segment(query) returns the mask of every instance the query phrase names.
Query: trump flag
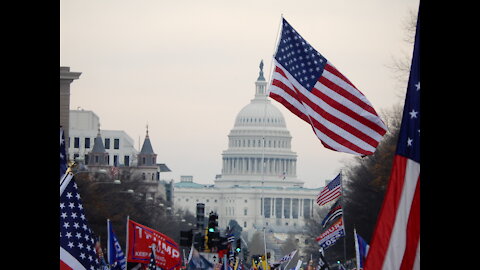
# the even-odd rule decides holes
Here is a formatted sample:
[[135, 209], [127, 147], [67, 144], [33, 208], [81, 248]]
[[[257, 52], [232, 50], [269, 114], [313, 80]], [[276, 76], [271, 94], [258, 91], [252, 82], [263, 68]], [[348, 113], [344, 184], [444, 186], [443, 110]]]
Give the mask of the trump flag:
[[155, 230], [128, 219], [127, 224], [128, 229], [127, 262], [135, 262], [144, 264], [148, 264], [150, 262], [151, 248], [153, 244], [155, 247], [155, 257], [157, 265], [163, 269], [168, 270], [181, 266], [181, 258], [178, 244], [167, 236]]
[[343, 219], [342, 217], [334, 223], [330, 228], [326, 230], [322, 233], [316, 239], [317, 243], [319, 244], [321, 248], [326, 249], [332, 245], [336, 243], [337, 240], [341, 237], [345, 235], [345, 231], [344, 226]]

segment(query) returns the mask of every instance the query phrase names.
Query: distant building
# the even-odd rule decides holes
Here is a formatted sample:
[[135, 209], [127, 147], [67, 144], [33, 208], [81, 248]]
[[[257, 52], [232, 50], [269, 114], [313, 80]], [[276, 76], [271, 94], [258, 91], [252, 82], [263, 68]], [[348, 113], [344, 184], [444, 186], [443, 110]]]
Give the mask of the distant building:
[[142, 183], [144, 184], [139, 192], [143, 193], [146, 199], [156, 201], [159, 196], [166, 201], [171, 201], [171, 184], [160, 180], [160, 172], [168, 172], [171, 170], [164, 164], [158, 164], [156, 159], [157, 155], [153, 150], [148, 132], [148, 128], [147, 126], [146, 134], [140, 153], [138, 153], [136, 166], [133, 172], [137, 177], [141, 177]]
[[92, 149], [94, 144], [94, 140], [98, 135], [98, 131], [103, 141], [103, 146], [108, 154], [106, 158], [106, 165], [115, 166], [131, 166], [137, 156], [138, 152], [134, 147], [134, 141], [124, 130], [99, 130], [100, 123], [99, 118], [93, 111], [85, 110], [81, 110], [70, 110], [70, 130], [69, 134], [70, 138], [70, 143], [66, 145], [69, 150], [69, 156], [71, 160], [79, 157], [84, 160], [85, 164], [89, 166], [90, 160], [88, 154]]
[[129, 175], [142, 181], [142, 185], [135, 192], [140, 194], [147, 200], [156, 201], [160, 199], [168, 202], [172, 202], [173, 182], [160, 181], [160, 173], [172, 171], [165, 164], [156, 162], [157, 154], [154, 152], [147, 129], [145, 138], [140, 152], [134, 148], [134, 141], [124, 130], [101, 130], [99, 117], [93, 111], [81, 110], [70, 110], [70, 145], [67, 145], [71, 160], [81, 160], [90, 172], [103, 172], [111, 176], [112, 180], [119, 177], [122, 173], [128, 172]]
[[[62, 67], [61, 65], [60, 70], [60, 126], [62, 126], [64, 131], [65, 137], [68, 144], [69, 130], [69, 125], [70, 127], [69, 121], [70, 99], [70, 86], [72, 82], [80, 77], [81, 72], [71, 72], [69, 67]], [[66, 149], [67, 153], [68, 156], [68, 149]]]
[[196, 203], [204, 203], [206, 216], [211, 210], [219, 215], [219, 227], [225, 229], [231, 219], [236, 220], [242, 228], [244, 236], [251, 238], [255, 231], [262, 231], [264, 227], [270, 232], [284, 239], [287, 232], [298, 233], [302, 231], [306, 220], [312, 217], [316, 206], [315, 199], [321, 188], [312, 189], [303, 187], [304, 182], [298, 179], [296, 174], [297, 154], [291, 150], [291, 136], [282, 114], [271, 102], [266, 95], [266, 89], [267, 83], [263, 75], [262, 65], [255, 86], [255, 95], [251, 102], [241, 109], [236, 117], [234, 125], [228, 136], [228, 149], [222, 152], [222, 167], [221, 174], [216, 176], [213, 185], [207, 185], [195, 183], [192, 176], [182, 176], [180, 182], [174, 184], [174, 204], [176, 208], [189, 210], [192, 214], [196, 214]]

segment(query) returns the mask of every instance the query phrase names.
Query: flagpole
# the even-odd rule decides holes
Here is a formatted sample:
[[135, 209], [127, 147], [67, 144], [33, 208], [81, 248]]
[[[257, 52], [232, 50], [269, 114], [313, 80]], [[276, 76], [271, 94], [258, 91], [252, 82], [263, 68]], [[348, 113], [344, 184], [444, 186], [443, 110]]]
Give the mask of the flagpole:
[[344, 205], [345, 199], [344, 201], [344, 196], [343, 179], [342, 172], [340, 169], [340, 176], [341, 196], [342, 194], [341, 201], [342, 199], [341, 204], [343, 211], [342, 215], [344, 230], [344, 265], [346, 262], [346, 240], [347, 234], [345, 216], [345, 209]]
[[185, 255], [185, 250], [186, 249], [182, 248], [183, 258], [183, 262], [186, 269], [187, 264], [186, 263], [186, 259], [187, 259]]
[[358, 251], [359, 249], [357, 236], [356, 231], [355, 224], [354, 226], [354, 238], [356, 258], [356, 261], [357, 269], [360, 269], [360, 261]]
[[129, 232], [128, 228], [129, 230], [128, 226], [129, 222], [129, 215], [127, 215], [126, 230], [126, 262], [128, 265], [128, 257], [129, 251], [128, 247], [129, 237], [128, 230]]
[[[276, 41], [275, 39], [274, 55], [273, 53], [272, 57], [273, 59], [276, 53], [278, 48], [278, 44], [280, 41], [279, 36], [280, 30], [282, 26], [283, 18], [283, 12], [281, 15], [281, 18], [279, 26], [277, 30]], [[268, 86], [270, 86], [272, 81], [273, 75], [272, 77], [273, 71], [273, 67], [272, 69], [273, 64], [273, 60], [271, 61], [270, 70], [270, 75], [269, 82]], [[267, 89], [268, 91], [268, 88]]]
[[267, 260], [268, 262], [267, 256], [266, 241], [266, 227], [264, 227], [264, 247], [265, 253], [264, 257], [265, 255], [264, 269], [262, 270], [268, 270], [267, 267]]
[[110, 238], [110, 227], [109, 220], [107, 217], [107, 254], [108, 266], [110, 267], [111, 262], [110, 260], [111, 256], [110, 243], [111, 239]]
[[289, 266], [290, 261], [292, 261], [294, 256], [295, 256], [295, 253], [293, 257], [292, 255], [292, 257], [287, 263], [284, 267], [284, 269], [287, 269], [288, 264]]

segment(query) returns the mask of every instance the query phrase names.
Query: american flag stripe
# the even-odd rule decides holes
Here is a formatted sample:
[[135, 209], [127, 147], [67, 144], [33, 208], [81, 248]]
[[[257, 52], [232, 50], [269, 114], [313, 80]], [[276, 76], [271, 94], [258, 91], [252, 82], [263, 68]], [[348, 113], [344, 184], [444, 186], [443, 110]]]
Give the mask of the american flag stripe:
[[336, 151], [345, 152], [357, 155], [368, 155], [373, 153], [386, 131], [386, 127], [379, 117], [370, 103], [360, 91], [325, 58], [312, 47], [283, 19], [281, 38], [273, 60], [275, 68], [272, 77], [269, 96], [283, 105], [289, 110], [303, 120], [310, 124], [315, 133], [325, 147]]
[[[310, 114], [319, 122], [321, 119], [325, 119], [328, 122], [332, 123], [330, 129], [334, 130], [334, 126], [342, 127], [346, 131], [374, 147], [379, 143], [360, 130], [353, 126], [358, 124], [358, 122], [354, 121], [345, 114], [336, 113], [339, 111], [334, 111], [332, 107], [328, 106], [328, 104], [321, 99], [317, 100], [317, 96], [313, 95], [309, 99], [304, 96], [301, 97], [304, 102], [308, 107], [306, 108], [311, 108]], [[352, 125], [344, 121], [343, 119], [350, 121]], [[326, 110], [333, 112], [329, 114]]]
[[323, 84], [329, 84], [327, 87], [339, 94], [363, 109], [364, 110], [370, 112], [374, 116], [379, 117], [369, 102], [361, 92], [342, 75], [334, 66], [327, 62], [324, 72], [320, 78], [319, 77], [319, 82]]
[[[349, 101], [344, 97], [340, 96], [334, 91], [320, 83], [315, 84], [322, 90], [313, 88], [311, 92], [305, 89], [294, 81], [292, 81], [293, 77], [274, 59], [276, 67], [273, 76], [272, 85], [270, 89], [270, 97], [281, 103], [293, 113], [311, 125], [317, 135], [322, 142], [335, 150], [355, 154], [370, 154], [374, 152], [385, 131], [376, 125], [365, 116], [374, 117], [378, 117], [375, 115], [371, 115], [353, 102]], [[382, 132], [376, 132], [382, 130]]]
[[[354, 118], [377, 133], [383, 135], [385, 132], [384, 126], [379, 126], [375, 121], [378, 117], [374, 110], [367, 102], [364, 96], [359, 97], [345, 90], [349, 87], [339, 87], [340, 82], [335, 82], [328, 79], [328, 72], [324, 72], [324, 76], [320, 77], [319, 81], [312, 90], [313, 94], [319, 95], [316, 90], [317, 90], [323, 94], [320, 98], [324, 97], [328, 97], [342, 106], [336, 105], [339, 111], [350, 116], [350, 117]], [[344, 103], [336, 101], [343, 99]]]
[[[377, 224], [372, 239], [372, 244], [365, 267], [369, 269], [412, 269], [420, 241], [420, 192], [419, 188], [420, 182], [420, 164], [401, 156], [397, 155], [394, 159], [394, 164], [392, 168], [392, 173], [389, 186], [385, 195], [385, 200], [380, 211]], [[400, 268], [403, 264], [405, 268]]]
[[86, 269], [77, 259], [64, 249], [60, 246], [60, 270], [71, 270], [73, 269], [84, 270]]
[[317, 200], [317, 204], [323, 205], [337, 198], [341, 195], [340, 191], [340, 187], [338, 187], [326, 193], [322, 193], [318, 196]]
[[[342, 104], [335, 100], [335, 98], [331, 98], [328, 94], [322, 91], [318, 90], [319, 91], [313, 91], [311, 92], [324, 102], [334, 109], [340, 112], [349, 117], [352, 122], [354, 126], [361, 125], [357, 128], [363, 129], [362, 125], [376, 131], [377, 134], [373, 133], [371, 134], [376, 140], [381, 139], [383, 130], [380, 129], [376, 124], [361, 116], [357, 110], [356, 112], [354, 107], [354, 109], [349, 108], [343, 104]], [[342, 116], [340, 113], [339, 115], [340, 119]], [[360, 124], [356, 124], [355, 121], [359, 123]], [[328, 87], [326, 90], [329, 91]]]

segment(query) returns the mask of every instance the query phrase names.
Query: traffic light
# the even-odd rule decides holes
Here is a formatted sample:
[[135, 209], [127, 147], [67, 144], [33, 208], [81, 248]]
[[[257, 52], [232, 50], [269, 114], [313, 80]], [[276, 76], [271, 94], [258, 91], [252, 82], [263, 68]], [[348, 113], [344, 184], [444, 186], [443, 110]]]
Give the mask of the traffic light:
[[208, 227], [208, 232], [211, 233], [215, 232], [218, 225], [218, 220], [217, 222], [218, 216], [216, 213], [211, 212], [209, 216]]
[[183, 246], [188, 247], [192, 245], [192, 240], [193, 234], [192, 230], [188, 230], [190, 231], [180, 231], [180, 246]]
[[237, 239], [236, 243], [236, 247], [235, 251], [238, 253], [242, 252], [241, 251], [241, 239], [239, 239], [241, 238]]
[[205, 206], [205, 204], [203, 203], [197, 203], [196, 208], [196, 216], [197, 220], [196, 223], [197, 229], [202, 229], [204, 228], [205, 218], [204, 212]]
[[204, 238], [202, 234], [203, 233], [198, 232], [194, 234], [193, 241], [193, 246], [199, 251], [203, 251], [204, 249]]
[[218, 223], [217, 218], [218, 220], [218, 215], [212, 211], [211, 213], [210, 211], [206, 234], [207, 244], [208, 249], [212, 250], [218, 247], [220, 239], [220, 233], [217, 229]]

